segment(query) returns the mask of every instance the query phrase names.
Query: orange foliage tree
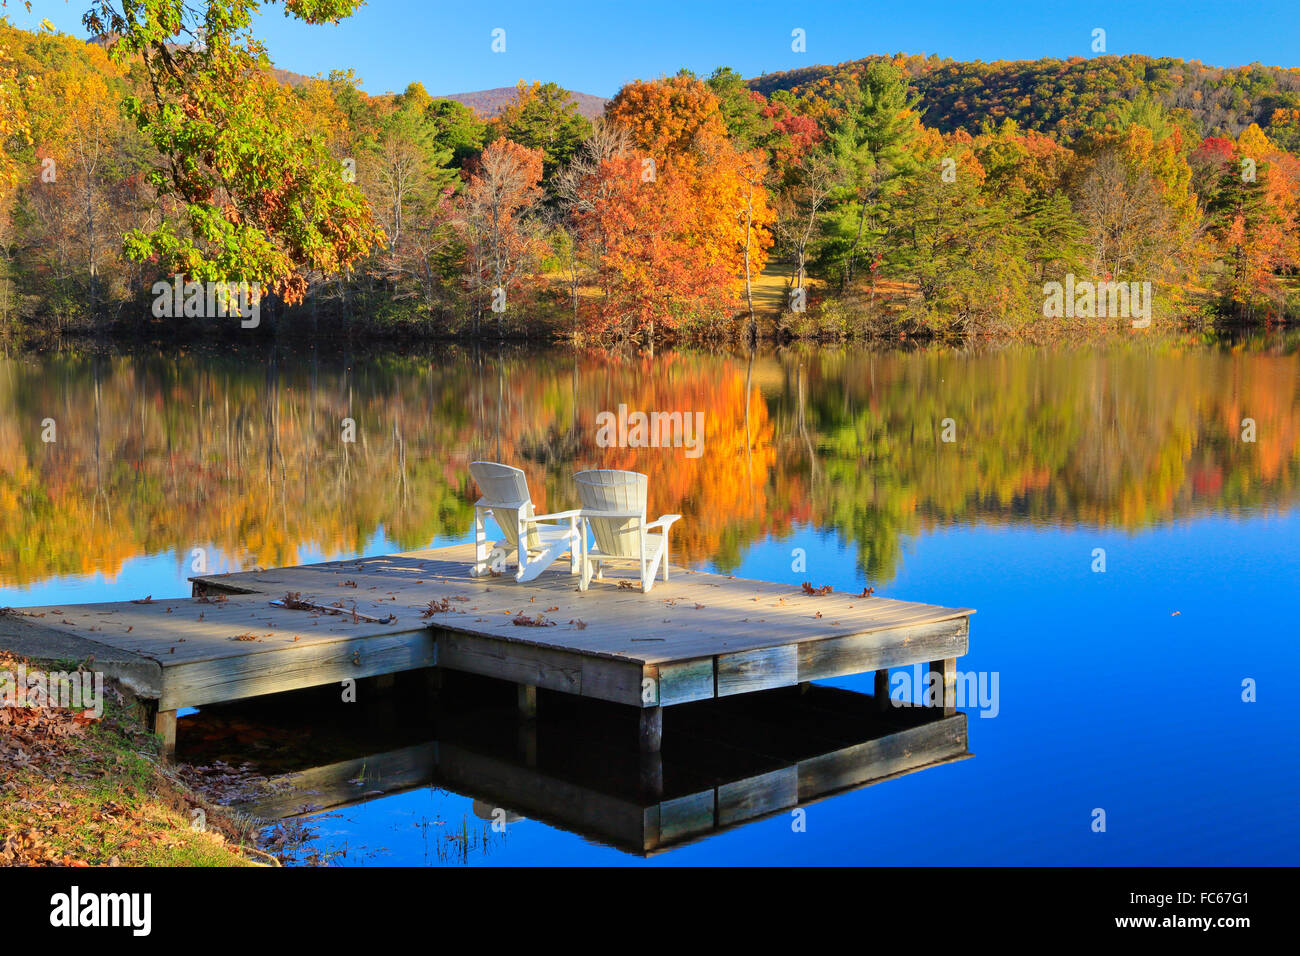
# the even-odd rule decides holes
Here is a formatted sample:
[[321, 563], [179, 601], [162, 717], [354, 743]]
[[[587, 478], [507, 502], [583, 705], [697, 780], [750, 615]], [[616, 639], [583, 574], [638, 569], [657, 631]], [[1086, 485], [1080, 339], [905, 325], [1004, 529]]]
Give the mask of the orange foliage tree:
[[747, 275], [757, 275], [766, 261], [774, 218], [758, 157], [740, 153], [729, 140], [717, 97], [701, 82], [684, 75], [652, 82], [635, 82], [623, 88], [608, 109], [608, 120], [628, 130], [634, 150], [606, 159], [584, 187], [590, 200], [578, 214], [580, 234], [601, 234], [604, 247], [601, 265], [611, 292], [604, 313], [591, 318], [590, 329], [601, 335], [615, 329], [653, 341], [657, 330], [676, 330], [689, 323], [718, 318], [734, 312]]
[[652, 181], [641, 178], [643, 155], [629, 153], [604, 160], [589, 186], [597, 198], [589, 209], [578, 213], [580, 236], [601, 238], [603, 250], [600, 267], [612, 292], [610, 305], [588, 319], [588, 332], [603, 336], [618, 330], [634, 333], [642, 330], [653, 341], [657, 321], [661, 329], [673, 330], [689, 318], [710, 314], [719, 315], [736, 303], [731, 289], [733, 278], [723, 262], [701, 257], [692, 235], [692, 217], [696, 211], [688, 181], [678, 176]]

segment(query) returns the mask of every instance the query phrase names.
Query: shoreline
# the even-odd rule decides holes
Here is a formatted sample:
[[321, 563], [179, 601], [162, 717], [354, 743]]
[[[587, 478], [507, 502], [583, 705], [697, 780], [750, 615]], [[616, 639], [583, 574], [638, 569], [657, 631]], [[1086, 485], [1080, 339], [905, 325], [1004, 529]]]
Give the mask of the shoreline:
[[[0, 850], [0, 866], [280, 866], [279, 860], [255, 845], [260, 822], [213, 803], [186, 784], [177, 770], [159, 763], [159, 739], [144, 729], [144, 702], [112, 676], [104, 681], [103, 714], [98, 719], [60, 708], [0, 707]], [[85, 669], [93, 658], [78, 667], [68, 661], [14, 654], [10, 648], [21, 645], [9, 629], [0, 631], [0, 671], [39, 670], [45, 665], [62, 670]], [[57, 652], [78, 650], [74, 638]]]

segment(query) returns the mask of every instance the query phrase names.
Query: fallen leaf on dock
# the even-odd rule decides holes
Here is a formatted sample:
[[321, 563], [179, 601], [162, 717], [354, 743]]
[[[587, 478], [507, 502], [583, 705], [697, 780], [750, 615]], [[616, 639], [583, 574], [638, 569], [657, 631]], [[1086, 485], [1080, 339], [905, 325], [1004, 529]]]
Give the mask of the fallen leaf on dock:
[[547, 620], [541, 613], [531, 618], [521, 612], [511, 621], [515, 626], [541, 627], [554, 626], [555, 622]]

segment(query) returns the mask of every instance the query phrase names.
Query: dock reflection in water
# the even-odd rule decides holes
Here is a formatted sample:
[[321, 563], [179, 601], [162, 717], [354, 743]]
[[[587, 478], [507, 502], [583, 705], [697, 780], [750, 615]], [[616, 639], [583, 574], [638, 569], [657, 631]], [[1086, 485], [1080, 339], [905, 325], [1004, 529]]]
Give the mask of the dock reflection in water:
[[969, 756], [966, 714], [923, 708], [878, 708], [872, 696], [830, 687], [791, 688], [683, 705], [666, 711], [663, 754], [643, 757], [638, 751], [635, 713], [616, 705], [541, 692], [537, 721], [519, 719], [513, 685], [449, 672], [439, 693], [427, 695], [420, 671], [402, 676], [390, 691], [361, 685], [359, 698], [370, 703], [339, 704], [337, 689], [306, 691], [207, 709], [180, 721], [181, 754], [191, 764], [250, 762], [267, 783], [238, 804], [242, 810], [272, 821], [348, 806], [421, 787], [436, 787], [474, 799], [474, 813], [489, 831], [493, 821], [537, 820], [636, 855], [649, 855], [821, 799]]

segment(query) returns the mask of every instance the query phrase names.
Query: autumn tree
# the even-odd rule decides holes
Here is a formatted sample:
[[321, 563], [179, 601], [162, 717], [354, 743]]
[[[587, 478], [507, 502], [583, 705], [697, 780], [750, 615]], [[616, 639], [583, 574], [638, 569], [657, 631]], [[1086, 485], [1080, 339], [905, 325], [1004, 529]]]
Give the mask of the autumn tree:
[[29, 118], [23, 93], [24, 84], [14, 63], [15, 47], [20, 40], [21, 34], [6, 22], [0, 21], [0, 227], [6, 225], [11, 203], [20, 177], [17, 155], [20, 146], [30, 144]]
[[814, 245], [819, 238], [823, 212], [831, 198], [843, 187], [844, 170], [827, 151], [808, 149], [787, 165], [787, 170], [775, 206], [776, 211], [775, 230], [781, 246], [789, 255], [792, 263], [791, 288], [801, 290], [805, 288], [808, 264], [813, 255]]
[[[307, 133], [301, 102], [265, 70], [265, 49], [250, 33], [251, 18], [261, 7], [261, 0], [209, 0], [201, 11], [180, 0], [141, 4], [119, 0], [95, 0], [82, 22], [94, 34], [115, 36], [110, 53], [119, 65], [138, 57], [147, 76], [147, 95], [127, 98], [127, 112], [159, 157], [153, 185], [176, 212], [155, 228], [137, 228], [124, 237], [128, 254], [138, 260], [156, 258], [165, 268], [201, 280], [257, 282], [289, 303], [301, 301], [306, 287], [305, 271], [338, 272], [349, 268], [384, 238], [363, 196], [331, 156], [324, 141]], [[284, 0], [285, 12], [308, 23], [334, 22], [353, 13], [361, 0]]]
[[[23, 82], [14, 61], [15, 48], [21, 35], [6, 22], [0, 20], [0, 248], [7, 249], [12, 239], [11, 231], [13, 206], [20, 177], [20, 169], [17, 154], [30, 144], [29, 120], [23, 94]], [[13, 284], [7, 269], [0, 282], [0, 320], [8, 321]], [[3, 260], [7, 267], [8, 255]]]
[[735, 276], [723, 258], [702, 256], [693, 222], [698, 213], [690, 180], [681, 176], [644, 177], [643, 153], [631, 151], [605, 159], [588, 187], [593, 200], [576, 214], [582, 236], [599, 237], [602, 247], [601, 266], [610, 278], [611, 294], [603, 310], [588, 322], [588, 330], [595, 336], [629, 340], [638, 336], [653, 346], [657, 331], [677, 331], [694, 320], [719, 319], [736, 308]]
[[[656, 327], [675, 329], [691, 318], [716, 317], [732, 308], [751, 277], [761, 272], [772, 242], [771, 224], [774, 217], [765, 183], [765, 161], [759, 153], [738, 151], [730, 139], [718, 99], [703, 82], [683, 74], [653, 82], [638, 81], [624, 87], [607, 108], [608, 120], [626, 128], [641, 165], [634, 183], [627, 182], [628, 161], [606, 170], [601, 182], [615, 186], [594, 218], [612, 237], [611, 246], [628, 248], [639, 227], [636, 217], [648, 211], [653, 221], [644, 226], [659, 251], [674, 247], [690, 250], [691, 264], [713, 289], [706, 295], [697, 281], [683, 281], [662, 254], [648, 260], [666, 272], [660, 277], [628, 262], [617, 270], [625, 297], [624, 312], [636, 320], [637, 330], [653, 342]], [[658, 281], [666, 288], [681, 288], [680, 299], [656, 295], [647, 285]], [[647, 210], [657, 189], [665, 201], [659, 210]]]
[[1184, 156], [1181, 133], [1176, 129], [1161, 139], [1148, 127], [1133, 125], [1121, 133], [1091, 135], [1079, 145], [1078, 159], [1070, 178], [1070, 198], [1082, 224], [1087, 228], [1087, 263], [1093, 275], [1100, 279], [1180, 284], [1197, 274], [1200, 263], [1200, 219], [1191, 185], [1191, 169]]
[[1204, 204], [1208, 228], [1216, 241], [1224, 267], [1217, 284], [1228, 308], [1247, 313], [1262, 305], [1275, 314], [1285, 307], [1285, 291], [1278, 275], [1300, 268], [1300, 160], [1276, 148], [1257, 126], [1251, 125], [1234, 141], [1208, 137], [1190, 157]]
[[366, 264], [393, 285], [392, 295], [401, 298], [407, 293], [399, 286], [404, 279], [414, 280], [427, 313], [436, 305], [446, 257], [451, 251], [454, 234], [452, 223], [455, 191], [460, 182], [458, 174], [448, 167], [453, 152], [437, 144], [434, 130], [425, 120], [431, 100], [419, 84], [413, 84], [401, 95], [372, 103], [373, 140], [362, 147], [357, 179], [372, 205], [387, 237], [387, 245]]
[[616, 185], [609, 177], [602, 176], [602, 165], [608, 160], [626, 155], [631, 146], [627, 129], [602, 117], [594, 121], [592, 132], [569, 164], [560, 171], [554, 183], [558, 216], [556, 224], [564, 233], [563, 250], [572, 309], [576, 321], [579, 311], [579, 290], [585, 274], [594, 275], [607, 304], [612, 291], [612, 273], [605, 259], [610, 239], [603, 231], [602, 218], [591, 215], [600, 205], [611, 201]]
[[684, 73], [651, 82], [637, 80], [624, 86], [607, 107], [606, 115], [613, 122], [626, 128], [634, 144], [661, 164], [691, 156], [694, 151], [708, 149], [727, 139], [727, 131], [718, 99], [702, 82]]
[[985, 191], [986, 172], [975, 153], [970, 136], [960, 133], [946, 138], [928, 130], [916, 152], [917, 171], [895, 202], [896, 227], [892, 232], [891, 247], [884, 260], [896, 275], [917, 289], [907, 313], [921, 327], [933, 331], [970, 333], [1007, 320], [1016, 312], [1022, 320], [1031, 300], [1023, 231], [1003, 198]]
[[[91, 317], [99, 310], [101, 272], [107, 271], [110, 282], [121, 252], [120, 236], [134, 224], [121, 218], [124, 203], [117, 194], [135, 170], [134, 136], [118, 110], [123, 90], [122, 75], [99, 47], [83, 44], [71, 37], [42, 36], [33, 46], [33, 55], [46, 66], [28, 92], [28, 110], [33, 118], [31, 129], [41, 170], [24, 204], [30, 218], [25, 245], [31, 257], [44, 260], [55, 285], [47, 290], [57, 298], [67, 291], [84, 301]], [[81, 304], [64, 301], [67, 309], [78, 311]], [[127, 290], [116, 289], [119, 300]]]
[[491, 309], [498, 314], [498, 334], [504, 330], [503, 318], [510, 289], [519, 287], [522, 274], [536, 254], [536, 232], [530, 215], [542, 200], [543, 155], [539, 152], [501, 138], [488, 145], [473, 170], [462, 197], [457, 220], [466, 244], [466, 263], [470, 287], [476, 298], [476, 327], [481, 310], [483, 293], [489, 293]]
[[514, 98], [506, 104], [490, 126], [492, 134], [543, 153], [543, 181], [549, 185], [559, 169], [569, 162], [591, 131], [591, 123], [580, 113], [570, 93], [552, 82], [527, 85], [520, 81]]
[[1042, 134], [1032, 130], [1021, 130], [1018, 124], [1008, 118], [998, 128], [985, 131], [970, 140], [971, 148], [983, 172], [982, 194], [985, 202], [1003, 206], [1023, 243], [1023, 254], [1037, 283], [1059, 278], [1078, 264], [1083, 251], [1085, 229], [1074, 212], [1067, 191], [1067, 181], [1075, 156], [1071, 150]]
[[377, 110], [375, 142], [365, 156], [361, 172], [387, 239], [390, 252], [400, 246], [410, 207], [428, 204], [452, 185], [458, 177], [446, 167], [452, 156], [451, 150], [439, 148], [433, 137], [433, 132], [422, 120], [430, 99], [419, 84], [413, 84], [404, 94]]

